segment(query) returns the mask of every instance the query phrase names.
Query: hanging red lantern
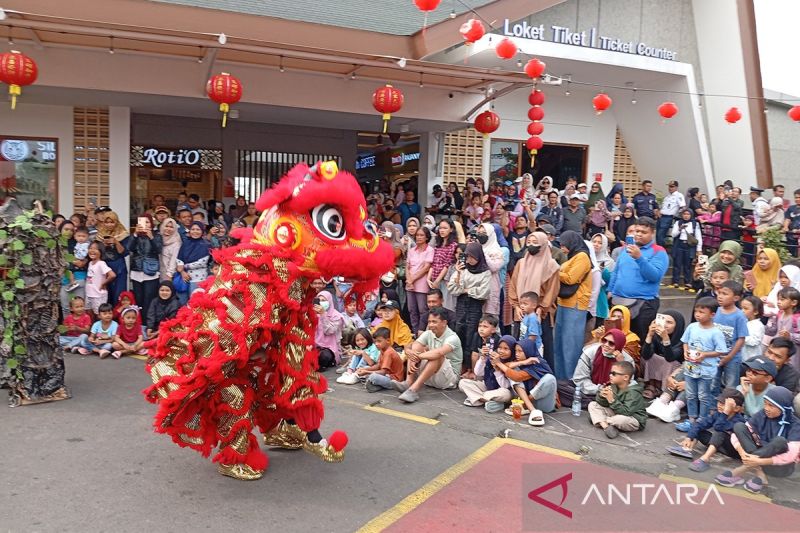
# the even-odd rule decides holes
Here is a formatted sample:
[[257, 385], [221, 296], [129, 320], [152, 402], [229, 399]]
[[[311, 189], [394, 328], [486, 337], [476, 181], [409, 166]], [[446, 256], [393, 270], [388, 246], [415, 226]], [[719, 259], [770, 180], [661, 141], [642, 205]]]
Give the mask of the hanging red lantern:
[[483, 134], [485, 138], [498, 129], [500, 124], [500, 119], [498, 115], [491, 111], [487, 110], [479, 114], [474, 121], [474, 126], [477, 131]]
[[485, 28], [482, 22], [479, 20], [473, 18], [470, 19], [460, 27], [460, 32], [467, 45], [474, 43], [483, 37], [485, 33]]
[[499, 58], [506, 60], [513, 58], [516, 55], [518, 50], [516, 45], [510, 38], [506, 37], [499, 41], [495, 48], [496, 53]]
[[534, 136], [535, 135], [540, 135], [544, 131], [544, 127], [543, 123], [539, 122], [532, 122], [527, 126], [527, 131], [530, 135]]
[[534, 106], [529, 109], [528, 114], [528, 118], [532, 121], [541, 121], [544, 117], [544, 113], [543, 109], [539, 106]]
[[38, 75], [38, 68], [34, 60], [22, 53], [17, 51], [10, 51], [12, 52], [0, 54], [0, 81], [9, 85], [9, 93], [12, 97], [11, 106], [11, 110], [15, 109], [17, 96], [21, 95], [22, 87], [33, 84], [36, 80]]
[[794, 106], [788, 110], [787, 114], [792, 120], [796, 122], [800, 121], [800, 105], [796, 105], [798, 106]]
[[388, 84], [378, 89], [373, 93], [372, 102], [374, 108], [379, 112], [383, 114], [382, 118], [384, 122], [383, 129], [383, 133], [387, 133], [388, 122], [391, 118], [391, 114], [400, 110], [404, 101], [404, 96], [402, 92]]
[[425, 12], [433, 11], [437, 8], [441, 1], [442, 0], [414, 0], [414, 3], [419, 10]]
[[504, 167], [502, 168], [500, 168], [497, 172], [497, 176], [501, 178], [506, 177], [508, 172]]
[[238, 102], [242, 96], [242, 85], [239, 79], [227, 73], [223, 73], [211, 77], [207, 83], [207, 94], [210, 99], [219, 104], [219, 110], [223, 113], [222, 124], [222, 128], [226, 127], [227, 119], [227, 115], [230, 109], [230, 105]]
[[535, 79], [539, 78], [544, 72], [546, 68], [546, 64], [538, 59], [534, 58], [527, 62], [524, 68], [525, 72], [530, 78]]
[[542, 90], [533, 89], [529, 96], [529, 101], [530, 105], [542, 105], [545, 101], [545, 95]]
[[732, 124], [738, 122], [742, 117], [741, 113], [737, 107], [731, 107], [725, 114], [725, 119], [727, 122]]
[[678, 108], [675, 103], [667, 101], [663, 103], [658, 107], [658, 111], [661, 116], [666, 119], [670, 119], [678, 113]]
[[529, 151], [537, 151], [543, 147], [543, 141], [540, 137], [536, 136], [530, 136], [526, 142], [526, 146]]
[[594, 109], [595, 109], [598, 115], [609, 108], [613, 102], [611, 98], [607, 94], [603, 93], [599, 93], [592, 99]]

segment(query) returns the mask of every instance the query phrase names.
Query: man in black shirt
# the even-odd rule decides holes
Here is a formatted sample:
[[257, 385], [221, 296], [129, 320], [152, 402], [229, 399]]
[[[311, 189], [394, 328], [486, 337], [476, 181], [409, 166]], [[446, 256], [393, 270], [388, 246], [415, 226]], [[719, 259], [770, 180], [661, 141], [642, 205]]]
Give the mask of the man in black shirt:
[[793, 393], [798, 393], [798, 382], [800, 379], [800, 375], [790, 362], [790, 358], [795, 354], [795, 348], [793, 343], [789, 339], [782, 337], [776, 337], [771, 340], [770, 344], [766, 349], [764, 355], [774, 363], [778, 371], [774, 379], [775, 385], [784, 387]]

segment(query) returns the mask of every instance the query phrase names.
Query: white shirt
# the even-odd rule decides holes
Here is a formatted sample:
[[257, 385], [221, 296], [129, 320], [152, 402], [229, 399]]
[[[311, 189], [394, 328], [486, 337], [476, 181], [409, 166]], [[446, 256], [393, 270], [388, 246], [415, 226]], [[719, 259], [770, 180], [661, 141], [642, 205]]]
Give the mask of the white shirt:
[[764, 198], [759, 196], [752, 203], [753, 213], [755, 225], [760, 225], [761, 217], [765, 215], [765, 211], [769, 208], [769, 204]]
[[686, 206], [685, 196], [680, 192], [676, 190], [676, 191], [666, 196], [663, 200], [661, 210], [660, 208], [661, 215], [673, 216], [677, 215], [680, 209]]

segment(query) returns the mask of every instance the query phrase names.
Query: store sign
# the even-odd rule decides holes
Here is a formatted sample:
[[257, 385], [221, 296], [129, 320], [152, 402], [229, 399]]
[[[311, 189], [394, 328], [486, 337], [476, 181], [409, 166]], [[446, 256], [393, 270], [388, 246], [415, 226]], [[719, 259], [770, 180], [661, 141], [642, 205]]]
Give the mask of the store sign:
[[14, 162], [22, 162], [31, 159], [43, 162], [55, 161], [57, 157], [56, 143], [53, 141], [33, 141], [13, 139], [5, 139], [0, 142], [0, 154], [4, 160]]
[[199, 149], [188, 149], [164, 150], [153, 148], [144, 148], [141, 163], [145, 166], [151, 166], [157, 168], [161, 168], [164, 166], [198, 166], [201, 160], [201, 153]]
[[600, 35], [595, 27], [579, 32], [567, 27], [552, 25], [546, 29], [543, 23], [537, 26], [531, 25], [526, 21], [515, 23], [505, 18], [503, 29], [503, 35], [535, 40], [548, 41], [555, 43], [591, 48], [669, 60], [676, 60], [677, 52], [665, 48], [653, 47], [644, 42], [626, 41], [617, 38]]
[[357, 157], [355, 168], [358, 170], [375, 167], [376, 165], [376, 155], [370, 155], [368, 156]]
[[401, 167], [405, 164], [410, 161], [418, 161], [420, 157], [420, 153], [418, 152], [406, 154], [407, 153], [395, 153], [391, 155], [391, 163], [392, 167]]

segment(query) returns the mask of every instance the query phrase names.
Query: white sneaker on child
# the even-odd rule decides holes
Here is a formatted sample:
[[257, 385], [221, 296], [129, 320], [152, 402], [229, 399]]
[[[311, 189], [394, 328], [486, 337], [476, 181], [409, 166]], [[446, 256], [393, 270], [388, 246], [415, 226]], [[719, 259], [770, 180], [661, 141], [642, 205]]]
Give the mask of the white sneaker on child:
[[349, 384], [351, 385], [359, 383], [359, 378], [355, 372], [348, 372], [343, 374], [336, 379], [336, 382], [342, 384]]
[[667, 405], [660, 400], [661, 399], [656, 398], [646, 409], [647, 414], [653, 417], [657, 418], [661, 418], [665, 413]]
[[664, 407], [659, 418], [663, 421], [667, 423], [671, 423], [679, 421], [681, 417], [681, 410], [676, 406], [674, 401], [671, 401], [668, 405]]

